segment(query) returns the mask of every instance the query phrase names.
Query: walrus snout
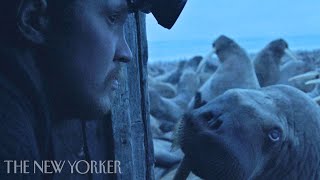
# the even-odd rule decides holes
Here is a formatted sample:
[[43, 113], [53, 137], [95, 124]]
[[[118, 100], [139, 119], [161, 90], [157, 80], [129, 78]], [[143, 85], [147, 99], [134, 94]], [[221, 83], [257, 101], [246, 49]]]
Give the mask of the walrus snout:
[[199, 117], [194, 119], [195, 122], [193, 123], [201, 123], [205, 124], [206, 128], [210, 129], [211, 130], [216, 130], [220, 128], [223, 123], [224, 122], [220, 119], [218, 118], [222, 115], [215, 115], [213, 112], [209, 111], [210, 112], [205, 112], [198, 116]]
[[214, 129], [219, 129], [221, 126], [223, 122], [223, 121], [219, 119], [215, 119], [208, 121], [208, 125], [210, 128], [211, 129], [216, 130]]
[[206, 111], [208, 112], [202, 112], [201, 114], [195, 113], [189, 116], [186, 120], [186, 121], [190, 121], [188, 123], [192, 129], [193, 127], [195, 131], [203, 131], [218, 130], [221, 126], [223, 123], [223, 122], [220, 118], [221, 114], [217, 114], [210, 111]]
[[180, 141], [181, 149], [192, 162], [192, 167], [191, 169], [194, 174], [205, 179], [211, 179], [214, 177], [218, 180], [222, 179], [239, 180], [245, 179], [253, 168], [242, 169], [248, 165], [242, 165], [243, 161], [251, 165], [251, 159], [246, 156], [246, 149], [238, 145], [240, 143], [237, 139], [233, 137], [231, 132], [235, 132], [237, 131], [232, 119], [221, 119], [222, 113], [210, 111], [201, 111], [207, 109], [206, 105], [198, 109], [200, 111], [193, 111], [187, 114], [183, 120], [183, 131], [180, 135]]

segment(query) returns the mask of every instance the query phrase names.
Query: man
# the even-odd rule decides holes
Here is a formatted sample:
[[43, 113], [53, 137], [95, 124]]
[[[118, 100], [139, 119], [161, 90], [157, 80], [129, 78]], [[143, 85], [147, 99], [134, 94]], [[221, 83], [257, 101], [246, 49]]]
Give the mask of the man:
[[[52, 124], [73, 119], [87, 120], [100, 118], [110, 111], [111, 107], [112, 92], [116, 89], [120, 63], [128, 63], [132, 57], [124, 36], [124, 25], [129, 12], [133, 10], [151, 11], [163, 27], [171, 28], [186, 2], [182, 0], [178, 2], [147, 0], [63, 0], [2, 0], [0, 10], [0, 112], [0, 179], [47, 179], [52, 177], [39, 173], [21, 173], [20, 168], [18, 173], [12, 173], [17, 164], [5, 160], [24, 160], [37, 161], [55, 159], [56, 155], [52, 151], [56, 151], [59, 146], [52, 142], [51, 136]], [[160, 12], [164, 7], [168, 8], [172, 7], [172, 13]]]

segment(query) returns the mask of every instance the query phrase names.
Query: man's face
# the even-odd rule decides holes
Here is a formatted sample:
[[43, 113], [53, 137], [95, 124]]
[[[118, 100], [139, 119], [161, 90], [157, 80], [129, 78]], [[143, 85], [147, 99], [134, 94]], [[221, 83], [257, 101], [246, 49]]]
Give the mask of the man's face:
[[45, 72], [49, 78], [47, 85], [56, 109], [59, 113], [66, 114], [72, 118], [94, 118], [99, 117], [109, 111], [111, 107], [111, 102], [112, 95], [118, 84], [118, 78], [120, 70], [120, 62], [126, 62], [130, 61], [132, 55], [124, 36], [124, 24], [128, 14], [128, 9], [126, 0], [74, 0], [70, 7], [64, 13], [56, 9], [51, 9], [51, 11], [61, 12], [61, 14], [55, 13], [49, 18], [50, 30], [48, 33], [48, 44], [46, 51], [47, 58], [49, 62], [46, 66], [47, 72]]

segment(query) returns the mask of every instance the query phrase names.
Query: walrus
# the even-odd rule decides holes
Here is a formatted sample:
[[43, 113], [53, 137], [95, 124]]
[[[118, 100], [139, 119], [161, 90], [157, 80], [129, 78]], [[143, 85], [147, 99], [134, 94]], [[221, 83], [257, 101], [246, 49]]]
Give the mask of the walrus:
[[171, 150], [171, 142], [164, 139], [158, 138], [154, 138], [153, 141], [154, 150], [155, 158], [155, 164], [157, 167], [168, 168], [172, 167], [173, 165], [178, 164], [181, 159], [182, 159], [183, 155], [182, 151], [180, 150], [173, 152], [169, 151]]
[[187, 61], [184, 67], [184, 71], [185, 69], [189, 69], [189, 68], [193, 70], [194, 71], [196, 71], [197, 68], [200, 63], [202, 62], [203, 58], [202, 56], [195, 56], [193, 57]]
[[161, 137], [163, 134], [163, 133], [160, 128], [161, 123], [160, 122], [160, 121], [151, 115], [149, 116], [150, 128], [152, 135], [153, 138]]
[[180, 166], [179, 170], [175, 179], [185, 179], [190, 170], [196, 175], [203, 179], [220, 180], [267, 180], [271, 179], [292, 180], [320, 179], [320, 110], [315, 102], [304, 93], [296, 88], [284, 85], [275, 85], [257, 90], [251, 89], [235, 89], [229, 90], [222, 95], [202, 106], [190, 112], [185, 114], [179, 125], [179, 133], [176, 137], [181, 148], [185, 155], [183, 162]]
[[164, 132], [172, 131], [176, 123], [181, 118], [183, 113], [187, 108], [189, 102], [196, 92], [200, 85], [200, 81], [198, 77], [195, 72], [191, 69], [185, 69], [177, 85], [177, 90], [178, 92], [176, 97], [170, 98], [163, 97], [158, 91], [155, 87], [149, 87], [150, 111], [151, 115], [158, 119], [160, 123], [160, 129]]
[[175, 125], [177, 121], [178, 122], [181, 117], [183, 113], [183, 109], [181, 109], [181, 107], [171, 100], [167, 98], [160, 96], [158, 92], [153, 88], [149, 88], [148, 92], [149, 92], [150, 109], [150, 113], [152, 116], [160, 121], [160, 129], [164, 132], [172, 131]]
[[217, 69], [219, 65], [219, 62], [217, 58], [213, 58], [212, 56], [215, 52], [215, 50], [214, 50], [208, 54], [205, 58], [203, 58], [199, 65], [198, 65], [196, 70], [195, 70], [200, 80], [200, 84], [203, 85], [212, 75]]
[[181, 76], [180, 79], [179, 83], [177, 85], [177, 96], [171, 99], [171, 100], [184, 110], [187, 110], [188, 106], [188, 104], [193, 97], [196, 92], [200, 86], [200, 80], [196, 73], [191, 69], [186, 69]]
[[[223, 35], [217, 38], [213, 44], [213, 47], [219, 59], [220, 64], [216, 71], [212, 75], [199, 89], [203, 99], [209, 101], [219, 95], [223, 94], [226, 90], [234, 88], [253, 88], [251, 89], [259, 88], [259, 84], [256, 76], [254, 70], [253, 65], [247, 54], [243, 48], [242, 48], [236, 43], [231, 39]], [[189, 104], [189, 108], [194, 104], [193, 100]]]
[[254, 60], [254, 65], [255, 71], [261, 87], [263, 87], [276, 84], [279, 80], [280, 76], [280, 65], [282, 57], [286, 54], [288, 54], [293, 59], [297, 59], [289, 49], [288, 43], [284, 40], [282, 39], [278, 39], [271, 42], [264, 48], [259, 52]]
[[158, 92], [160, 96], [168, 98], [172, 98], [176, 96], [177, 95], [177, 91], [175, 87], [172, 84], [160, 81], [158, 81], [154, 78], [152, 76], [148, 76], [148, 84], [149, 88], [153, 88], [154, 89]]
[[155, 77], [155, 80], [165, 82], [170, 83], [174, 85], [179, 82], [180, 77], [183, 72], [186, 62], [187, 61], [180, 61], [175, 69], [160, 76]]
[[148, 75], [152, 77], [160, 76], [161, 75], [165, 73], [165, 69], [163, 69], [163, 67], [156, 64], [153, 64], [149, 63], [148, 66]]
[[314, 69], [311, 64], [303, 61], [289, 61], [280, 67], [280, 73], [279, 82], [278, 80], [277, 84], [284, 84], [292, 86], [297, 88], [305, 92], [309, 92], [313, 90], [315, 86], [313, 85], [305, 85], [305, 82], [307, 82], [303, 80], [299, 80], [289, 81], [291, 78], [297, 75], [305, 73], [313, 70]]

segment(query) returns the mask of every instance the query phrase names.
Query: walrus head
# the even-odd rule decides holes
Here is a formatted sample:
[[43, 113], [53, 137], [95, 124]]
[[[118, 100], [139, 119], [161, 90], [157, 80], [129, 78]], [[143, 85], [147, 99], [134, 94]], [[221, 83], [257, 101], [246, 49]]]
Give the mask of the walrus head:
[[287, 42], [285, 40], [281, 39], [277, 39], [271, 42], [258, 54], [262, 57], [269, 59], [269, 61], [273, 60], [276, 64], [280, 64], [281, 62], [282, 57], [286, 54], [287, 55], [292, 59], [297, 61], [297, 57], [289, 50], [289, 46]]
[[235, 179], [239, 180], [244, 179], [312, 179], [320, 176], [319, 170], [320, 166], [320, 113], [316, 104], [302, 92], [288, 86], [279, 85], [277, 86], [272, 86], [259, 90], [250, 90], [236, 89], [230, 90], [205, 105], [186, 114], [180, 123], [180, 129], [179, 143], [185, 155], [189, 160], [192, 172], [202, 178], [207, 179], [226, 179], [231, 180]]
[[[229, 59], [234, 59], [235, 57], [244, 56], [247, 58], [245, 59], [249, 59], [246, 54], [243, 48], [242, 48], [233, 40], [224, 35], [220, 35], [212, 44], [213, 50], [217, 55], [219, 57], [219, 61], [222, 62], [223, 62]], [[236, 58], [239, 59], [243, 59], [241, 58]]]
[[287, 49], [288, 49], [288, 45], [286, 41], [282, 39], [278, 39], [276, 40], [275, 40], [269, 43], [266, 47], [267, 50], [268, 48], [268, 51], [272, 52], [275, 57], [278, 57], [275, 59], [279, 60], [284, 56], [286, 48]]

